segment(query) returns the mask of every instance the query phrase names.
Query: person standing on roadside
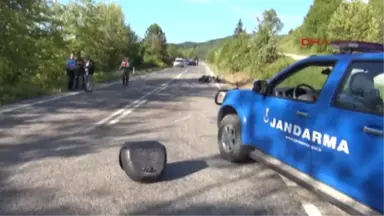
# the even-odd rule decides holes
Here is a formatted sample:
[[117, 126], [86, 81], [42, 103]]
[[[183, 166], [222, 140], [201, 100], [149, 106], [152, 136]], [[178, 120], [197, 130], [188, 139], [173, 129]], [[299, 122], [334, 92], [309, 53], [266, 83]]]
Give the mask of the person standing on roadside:
[[128, 86], [128, 84], [130, 76], [131, 64], [128, 57], [125, 57], [121, 64], [119, 68], [119, 70], [122, 70], [122, 82], [123, 86]]
[[84, 60], [81, 56], [81, 54], [82, 53], [78, 52], [76, 62], [77, 68], [76, 66], [75, 81], [75, 89], [78, 90], [79, 88], [84, 89], [85, 85], [84, 81], [85, 69], [85, 64]]
[[75, 56], [72, 52], [67, 62], [66, 69], [68, 81], [67, 79], [67, 87], [68, 91], [72, 91], [73, 90], [74, 80], [75, 73], [76, 67], [76, 63]]
[[93, 76], [95, 68], [95, 64], [93, 60], [88, 56], [86, 56], [85, 61], [85, 65], [86, 81], [85, 86], [86, 84], [86, 90], [88, 91], [92, 91], [93, 87]]

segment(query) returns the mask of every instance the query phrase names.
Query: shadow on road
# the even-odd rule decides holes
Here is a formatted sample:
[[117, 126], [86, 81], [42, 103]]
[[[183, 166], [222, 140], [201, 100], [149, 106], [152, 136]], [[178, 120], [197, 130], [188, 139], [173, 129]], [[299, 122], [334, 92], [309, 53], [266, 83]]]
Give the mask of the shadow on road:
[[[234, 179], [224, 179], [221, 181], [207, 185], [183, 194], [171, 200], [157, 203], [143, 203], [139, 206], [135, 207], [135, 210], [123, 210], [119, 215], [263, 215], [282, 214], [275, 211], [273, 204], [267, 205], [261, 202], [259, 203], [255, 200], [266, 199], [284, 191], [285, 186], [282, 184], [278, 187], [269, 188], [263, 191], [264, 192], [256, 191], [250, 198], [250, 202], [246, 203], [243, 205], [236, 204], [228, 200], [227, 202], [215, 201], [208, 203], [196, 203], [197, 197], [202, 196], [209, 191], [216, 190], [220, 190], [220, 188], [230, 188], [230, 185], [235, 185], [240, 182], [246, 180], [251, 181], [254, 177], [258, 175], [258, 172], [246, 173]], [[257, 177], [260, 182], [271, 181], [275, 179], [275, 174], [274, 174]], [[219, 200], [226, 194], [220, 194], [219, 192], [217, 199], [213, 200]], [[262, 165], [259, 170], [261, 172], [266, 168]], [[244, 188], [244, 190], [254, 190], [251, 188]]]
[[187, 176], [204, 169], [208, 167], [207, 163], [203, 160], [186, 160], [188, 161], [183, 161], [175, 162], [167, 164], [164, 174], [160, 180], [160, 182], [165, 181], [170, 181], [182, 178]]
[[[67, 215], [70, 213], [78, 215], [90, 215], [96, 213], [85, 209], [83, 206], [79, 206], [73, 203], [63, 203], [60, 205], [50, 205], [50, 204], [55, 196], [56, 188], [39, 187], [29, 188], [22, 188], [2, 189], [0, 192], [1, 199], [0, 202], [0, 215]], [[15, 207], [25, 196], [29, 196], [34, 198], [32, 202], [25, 205], [29, 206], [28, 210], [23, 209], [19, 209]]]
[[[235, 204], [225, 203], [216, 203], [212, 204], [194, 204], [187, 206], [177, 208], [151, 209], [145, 211], [129, 213], [129, 215], [166, 215], [268, 215], [269, 211], [262, 209], [256, 208], [252, 208], [252, 206], [243, 206]], [[128, 215], [123, 213], [122, 215]]]
[[[150, 122], [162, 120], [162, 116], [149, 116], [140, 122], [136, 121], [124, 122], [122, 128], [112, 129], [108, 126], [100, 126], [97, 132], [85, 133], [81, 130], [91, 125], [119, 109], [136, 100], [146, 93], [169, 81], [169, 78], [155, 78], [133, 80], [128, 88], [117, 85], [103, 89], [99, 89], [90, 94], [83, 93], [75, 96], [66, 97], [59, 100], [34, 105], [29, 107], [0, 114], [0, 198], [0, 204], [1, 214], [10, 214], [5, 209], [10, 209], [13, 204], [18, 202], [19, 198], [26, 194], [39, 198], [39, 188], [22, 188], [12, 183], [12, 177], [17, 174], [21, 175], [29, 170], [29, 166], [23, 166], [31, 162], [36, 162], [49, 158], [59, 158], [77, 157], [98, 152], [104, 149], [120, 146], [123, 142], [107, 143], [103, 142], [114, 135], [110, 134], [111, 130], [117, 131], [117, 135], [132, 136], [162, 129], [166, 129], [171, 126], [156, 127]], [[215, 92], [212, 87], [199, 85], [197, 79], [178, 79], [172, 81], [168, 88], [157, 94], [149, 96], [149, 101], [167, 103], [182, 102], [192, 97], [199, 97], [212, 98], [212, 104]], [[168, 181], [181, 178], [206, 168], [205, 161], [183, 161], [169, 164], [168, 170], [163, 181]], [[158, 103], [152, 103], [139, 108], [145, 110], [151, 109], [158, 110], [165, 109]], [[167, 108], [164, 112], [164, 116], [170, 113], [184, 112], [189, 110], [186, 108]], [[55, 189], [45, 188], [52, 191], [47, 193], [53, 196]], [[37, 214], [46, 214], [40, 210], [36, 210]], [[89, 214], [80, 210], [78, 214]], [[32, 211], [27, 213], [19, 212], [19, 214], [30, 214]], [[143, 128], [137, 125], [148, 125]], [[90, 115], [95, 112], [102, 114]]]

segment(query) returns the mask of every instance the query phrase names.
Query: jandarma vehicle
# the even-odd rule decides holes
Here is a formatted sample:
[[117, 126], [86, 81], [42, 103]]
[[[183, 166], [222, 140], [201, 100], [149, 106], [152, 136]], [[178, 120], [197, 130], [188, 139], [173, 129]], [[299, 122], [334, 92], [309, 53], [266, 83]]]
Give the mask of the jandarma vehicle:
[[379, 44], [355, 41], [333, 41], [332, 45], [341, 52], [327, 55], [309, 57], [293, 64], [283, 70], [270, 80], [255, 80], [252, 90], [243, 89], [221, 90], [216, 94], [215, 101], [220, 106], [217, 119], [218, 127], [218, 145], [221, 156], [225, 159], [232, 162], [241, 162], [248, 159], [250, 152], [256, 149], [276, 158], [349, 196], [379, 212], [383, 213], [383, 189], [383, 109], [384, 83], [383, 54], [384, 46]]

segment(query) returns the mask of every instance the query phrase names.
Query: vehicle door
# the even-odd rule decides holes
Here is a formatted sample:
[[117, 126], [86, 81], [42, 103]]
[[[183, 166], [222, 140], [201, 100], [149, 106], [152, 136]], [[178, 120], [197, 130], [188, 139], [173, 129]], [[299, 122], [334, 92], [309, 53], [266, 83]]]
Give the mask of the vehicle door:
[[383, 213], [383, 144], [383, 112], [384, 78], [383, 59], [378, 58], [375, 60], [369, 59], [357, 59], [346, 63], [346, 69], [334, 83], [333, 91], [329, 92], [328, 103], [330, 105], [319, 112], [315, 127], [322, 132], [322, 139], [319, 140], [318, 145], [322, 151], [312, 151], [312, 176], [365, 204]]
[[[311, 141], [311, 125], [317, 113], [321, 112], [321, 106], [318, 105], [318, 100], [328, 76], [321, 73], [329, 67], [334, 67], [337, 61], [333, 60], [324, 61], [311, 58], [297, 63], [288, 69], [283, 71], [270, 81], [268, 94], [264, 96], [260, 96], [254, 103], [253, 108], [254, 115], [253, 124], [253, 142], [256, 147], [266, 153], [271, 155], [300, 170], [307, 173], [310, 171], [310, 149], [312, 148]], [[305, 86], [315, 89], [314, 93]], [[296, 91], [296, 96], [293, 95]]]

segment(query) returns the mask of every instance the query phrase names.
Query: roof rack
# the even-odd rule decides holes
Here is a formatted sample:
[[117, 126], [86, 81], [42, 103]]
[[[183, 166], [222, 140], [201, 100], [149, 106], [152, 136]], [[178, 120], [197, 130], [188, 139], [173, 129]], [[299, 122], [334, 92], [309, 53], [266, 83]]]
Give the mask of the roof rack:
[[357, 41], [339, 40], [335, 40], [337, 41], [333, 41], [330, 43], [332, 47], [339, 50], [339, 51], [335, 53], [351, 53], [358, 52], [362, 53], [367, 52], [384, 52], [384, 45], [379, 43], [366, 42], [362, 41]]

